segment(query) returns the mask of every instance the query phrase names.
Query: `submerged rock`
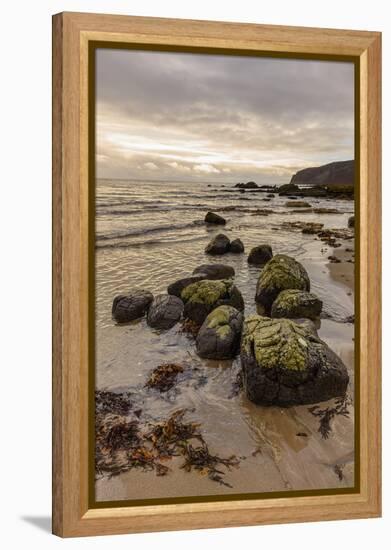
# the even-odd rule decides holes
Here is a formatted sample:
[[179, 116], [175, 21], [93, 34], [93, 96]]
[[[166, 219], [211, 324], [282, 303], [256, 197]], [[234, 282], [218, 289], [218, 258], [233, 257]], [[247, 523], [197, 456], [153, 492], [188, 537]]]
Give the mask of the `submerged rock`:
[[250, 252], [248, 258], [248, 263], [255, 265], [265, 265], [273, 256], [272, 249], [270, 245], [258, 245], [260, 246], [253, 247]]
[[210, 211], [206, 214], [205, 218], [205, 222], [207, 223], [220, 225], [224, 225], [226, 224], [226, 220], [221, 216], [213, 212], [210, 212]]
[[355, 218], [354, 216], [350, 216], [348, 220], [348, 227], [350, 228], [354, 228], [355, 226]]
[[243, 322], [243, 314], [235, 308], [231, 306], [223, 305], [215, 309], [207, 316], [198, 333], [196, 341], [197, 352], [202, 358], [217, 359], [226, 359], [233, 358], [239, 350], [240, 340]]
[[319, 317], [322, 310], [323, 302], [313, 294], [308, 292], [295, 289], [290, 289], [281, 291], [272, 305], [271, 312], [271, 317], [276, 318], [304, 318], [315, 319]]
[[305, 201], [301, 201], [295, 200], [294, 201], [290, 200], [285, 203], [285, 206], [288, 207], [307, 208], [311, 207], [311, 204]]
[[172, 295], [157, 295], [154, 299], [148, 311], [147, 320], [148, 325], [154, 328], [161, 329], [168, 329], [175, 325], [180, 319], [184, 309], [184, 305], [182, 301], [179, 297]]
[[217, 263], [214, 264], [203, 264], [195, 269], [194, 268], [193, 275], [205, 275], [204, 279], [215, 280], [233, 278], [235, 275], [235, 270], [230, 266], [225, 264]]
[[214, 237], [206, 247], [204, 253], [212, 255], [222, 255], [230, 251], [230, 241], [226, 235], [222, 234], [218, 234], [218, 235]]
[[265, 309], [269, 313], [272, 304], [282, 290], [296, 289], [310, 292], [310, 281], [307, 273], [303, 266], [293, 258], [289, 256], [279, 254], [273, 257], [264, 267], [260, 275], [257, 283], [255, 299], [257, 303], [261, 304]]
[[129, 295], [119, 295], [114, 298], [112, 306], [112, 317], [119, 323], [124, 323], [143, 317], [153, 300], [153, 296], [150, 291], [136, 289], [131, 291]]
[[181, 293], [181, 297], [185, 304], [184, 317], [190, 319], [201, 326], [208, 314], [216, 308], [222, 305], [231, 305], [240, 311], [244, 311], [244, 302], [241, 293], [231, 280], [204, 280], [192, 284], [185, 288]]
[[243, 253], [244, 251], [244, 246], [242, 241], [238, 238], [239, 239], [234, 239], [230, 244], [230, 252], [235, 253]]
[[241, 347], [241, 360], [244, 386], [248, 399], [257, 404], [267, 406], [290, 406], [316, 403], [345, 395], [349, 379], [347, 369], [339, 357], [305, 325], [300, 325], [288, 319], [272, 319], [254, 315], [246, 319], [244, 323]]
[[[178, 280], [168, 286], [167, 289], [168, 294], [176, 296], [181, 297], [182, 290], [191, 284], [199, 281], [208, 278], [206, 274], [202, 272], [197, 272], [197, 274], [193, 274], [192, 276], [186, 277]], [[220, 278], [225, 278], [224, 276]]]
[[299, 191], [300, 190], [298, 186], [295, 184], [290, 184], [285, 184], [279, 187], [278, 189], [278, 193], [280, 196], [289, 195], [292, 193], [295, 193]]

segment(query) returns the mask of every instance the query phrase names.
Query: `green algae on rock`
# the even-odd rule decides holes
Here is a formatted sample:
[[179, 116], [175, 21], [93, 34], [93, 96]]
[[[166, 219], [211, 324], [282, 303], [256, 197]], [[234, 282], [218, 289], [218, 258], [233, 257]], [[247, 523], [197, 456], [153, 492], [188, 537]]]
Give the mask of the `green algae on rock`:
[[192, 284], [185, 288], [181, 293], [181, 297], [185, 304], [184, 317], [192, 320], [201, 325], [210, 312], [221, 305], [231, 305], [240, 311], [244, 311], [244, 303], [243, 298], [240, 292], [231, 280], [203, 280]]
[[256, 302], [262, 305], [269, 314], [272, 304], [282, 290], [296, 289], [310, 292], [310, 280], [307, 272], [301, 264], [291, 257], [286, 255], [278, 254], [271, 259], [264, 267], [258, 279], [255, 298]]
[[298, 324], [288, 319], [271, 319], [257, 315], [252, 315], [244, 321], [241, 346], [241, 359], [244, 387], [248, 398], [254, 403], [267, 406], [273, 405], [285, 407], [306, 404], [313, 404], [346, 394], [349, 378], [346, 367], [341, 360], [308, 326]]
[[276, 318], [302, 318], [317, 319], [320, 315], [323, 305], [322, 301], [313, 294], [308, 292], [295, 289], [289, 289], [281, 291], [272, 305], [271, 312], [271, 317]]
[[216, 359], [228, 359], [234, 357], [238, 351], [243, 322], [243, 314], [234, 307], [226, 305], [222, 305], [213, 310], [206, 318], [196, 338], [197, 353], [203, 358]]

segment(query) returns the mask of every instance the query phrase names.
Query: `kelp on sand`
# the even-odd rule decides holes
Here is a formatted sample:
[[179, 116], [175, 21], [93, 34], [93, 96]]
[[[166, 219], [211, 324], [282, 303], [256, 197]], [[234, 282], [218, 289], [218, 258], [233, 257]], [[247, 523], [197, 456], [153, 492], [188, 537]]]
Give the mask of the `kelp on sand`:
[[[101, 392], [96, 391], [96, 406], [95, 428], [96, 432], [95, 445], [95, 466], [97, 475], [112, 477], [134, 468], [138, 468], [145, 471], [155, 471], [156, 475], [167, 475], [170, 470], [166, 463], [174, 457], [181, 457], [185, 460], [181, 466], [187, 473], [194, 470], [203, 475], [207, 475], [212, 481], [231, 487], [223, 478], [227, 470], [239, 466], [239, 459], [234, 456], [226, 458], [211, 454], [197, 423], [183, 420], [187, 409], [177, 410], [167, 418], [159, 421], [144, 421], [134, 415], [115, 414], [102, 409], [100, 404], [102, 401]], [[121, 394], [113, 394], [113, 404], [119, 404]], [[108, 402], [110, 392], [104, 392], [105, 401]]]

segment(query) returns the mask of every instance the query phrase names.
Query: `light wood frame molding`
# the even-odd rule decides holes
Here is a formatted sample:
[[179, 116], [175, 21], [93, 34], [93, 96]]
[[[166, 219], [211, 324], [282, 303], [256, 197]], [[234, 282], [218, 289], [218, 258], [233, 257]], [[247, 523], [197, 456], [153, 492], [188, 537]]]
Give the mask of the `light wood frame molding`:
[[[53, 17], [53, 533], [63, 537], [182, 529], [191, 529], [324, 520], [378, 517], [381, 513], [381, 320], [380, 316], [381, 286], [381, 34], [377, 32], [291, 27], [75, 13], [61, 13]], [[180, 48], [195, 47], [214, 49], [320, 56], [353, 56], [359, 65], [359, 115], [360, 205], [358, 273], [360, 280], [360, 309], [359, 338], [360, 428], [360, 485], [358, 493], [217, 502], [205, 502], [110, 508], [90, 508], [88, 496], [88, 285], [88, 231], [89, 223], [88, 194], [88, 46], [90, 41], [107, 41]]]

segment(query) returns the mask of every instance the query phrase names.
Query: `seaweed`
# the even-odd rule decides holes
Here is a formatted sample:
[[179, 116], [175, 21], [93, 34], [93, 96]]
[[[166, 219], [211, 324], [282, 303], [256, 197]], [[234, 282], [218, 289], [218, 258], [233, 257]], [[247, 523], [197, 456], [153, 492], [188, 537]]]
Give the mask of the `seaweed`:
[[[95, 466], [97, 474], [111, 477], [135, 468], [140, 468], [145, 471], [155, 471], [157, 476], [163, 476], [169, 474], [170, 468], [161, 462], [176, 456], [183, 457], [185, 461], [181, 467], [188, 472], [195, 470], [204, 475], [208, 475], [209, 479], [230, 487], [223, 479], [225, 472], [217, 468], [221, 465], [228, 469], [239, 464], [239, 460], [234, 456], [223, 458], [217, 455], [212, 455], [200, 431], [200, 424], [193, 422], [184, 422], [185, 408], [173, 413], [166, 419], [155, 422], [142, 423], [139, 419], [130, 419], [124, 416], [109, 413], [105, 414], [100, 413], [96, 414], [96, 435]], [[196, 441], [198, 445], [194, 447]]]
[[102, 414], [111, 413], [125, 415], [129, 412], [132, 407], [132, 404], [130, 400], [131, 396], [131, 393], [116, 393], [107, 391], [95, 390], [95, 405], [97, 414], [102, 413]]
[[190, 473], [193, 468], [198, 471], [203, 475], [207, 475], [209, 479], [225, 486], [232, 488], [232, 486], [221, 477], [226, 473], [217, 468], [218, 464], [225, 467], [229, 470], [233, 467], [238, 467], [240, 460], [234, 455], [228, 458], [222, 458], [216, 455], [210, 454], [209, 449], [205, 441], [201, 440], [201, 444], [197, 447], [193, 447], [191, 444], [185, 443], [184, 452], [185, 461], [181, 468]]
[[175, 385], [178, 374], [182, 373], [184, 369], [181, 365], [173, 364], [163, 364], [154, 369], [146, 383], [146, 387], [157, 389], [161, 392], [165, 392], [171, 389]]
[[333, 407], [326, 407], [325, 409], [321, 409], [318, 405], [313, 406], [308, 408], [308, 411], [314, 416], [319, 418], [319, 426], [318, 431], [321, 435], [323, 439], [328, 439], [332, 429], [331, 422], [335, 416], [340, 416], [349, 417], [350, 414], [349, 407], [352, 403], [351, 397], [346, 394], [341, 397], [336, 399]]
[[198, 324], [194, 321], [190, 319], [184, 318], [181, 323], [181, 327], [178, 332], [188, 334], [193, 337], [196, 338], [200, 329], [200, 325]]

